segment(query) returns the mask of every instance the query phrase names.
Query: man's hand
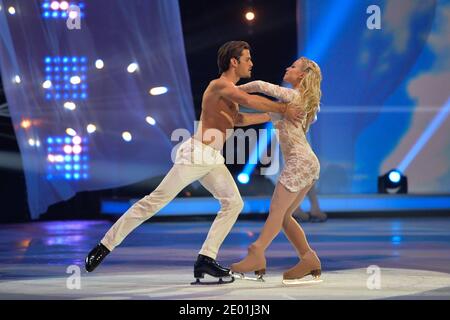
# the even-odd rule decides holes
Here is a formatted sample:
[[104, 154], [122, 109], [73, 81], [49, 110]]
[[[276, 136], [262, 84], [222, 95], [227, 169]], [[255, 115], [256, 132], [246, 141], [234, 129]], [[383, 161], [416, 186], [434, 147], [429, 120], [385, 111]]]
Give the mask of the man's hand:
[[290, 121], [293, 123], [295, 127], [298, 127], [298, 123], [302, 121], [306, 115], [305, 112], [291, 104], [288, 104], [287, 107], [286, 111], [284, 112], [284, 116]]

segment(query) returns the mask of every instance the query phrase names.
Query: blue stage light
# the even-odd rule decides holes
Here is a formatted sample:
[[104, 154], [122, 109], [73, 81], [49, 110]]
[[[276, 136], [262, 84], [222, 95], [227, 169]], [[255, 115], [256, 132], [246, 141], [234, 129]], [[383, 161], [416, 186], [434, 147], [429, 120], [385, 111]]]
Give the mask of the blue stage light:
[[249, 181], [249, 175], [245, 173], [240, 173], [238, 176], [238, 181], [243, 184], [247, 184]]
[[388, 175], [390, 181], [394, 183], [398, 183], [400, 181], [401, 177], [401, 176], [400, 172], [396, 170], [392, 170]]
[[407, 179], [398, 169], [393, 169], [383, 175], [378, 177], [378, 193], [407, 193]]

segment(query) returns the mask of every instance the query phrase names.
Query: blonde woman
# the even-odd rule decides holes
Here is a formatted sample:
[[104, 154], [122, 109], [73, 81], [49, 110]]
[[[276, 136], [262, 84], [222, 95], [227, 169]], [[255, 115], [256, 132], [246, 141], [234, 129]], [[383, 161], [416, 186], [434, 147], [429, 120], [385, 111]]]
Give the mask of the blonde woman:
[[321, 94], [320, 84], [322, 79], [320, 68], [314, 61], [302, 57], [285, 70], [284, 81], [292, 84], [292, 89], [282, 87], [261, 81], [254, 81], [238, 87], [245, 92], [260, 92], [296, 106], [304, 112], [304, 117], [298, 126], [284, 118], [276, 120], [272, 117], [275, 126], [278, 130], [280, 145], [285, 163], [274, 191], [271, 202], [269, 215], [258, 238], [248, 249], [248, 255], [241, 261], [230, 266], [236, 276], [245, 277], [243, 273], [254, 272], [260, 279], [265, 273], [266, 266], [265, 251], [282, 228], [300, 257], [300, 262], [283, 274], [283, 283], [288, 284], [294, 284], [304, 282], [304, 277], [312, 275], [315, 281], [319, 280], [321, 273], [321, 264], [319, 258], [309, 245], [303, 230], [292, 216], [292, 214], [303, 200], [305, 196], [319, 177], [320, 165], [306, 138], [309, 127], [316, 119], [316, 115], [319, 110]]

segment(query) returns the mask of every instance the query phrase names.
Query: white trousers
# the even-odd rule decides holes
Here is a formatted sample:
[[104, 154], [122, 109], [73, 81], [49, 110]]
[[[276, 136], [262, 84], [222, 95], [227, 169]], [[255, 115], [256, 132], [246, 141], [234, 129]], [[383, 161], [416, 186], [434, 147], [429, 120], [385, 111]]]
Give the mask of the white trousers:
[[137, 202], [123, 214], [119, 220], [112, 226], [100, 242], [111, 251], [123, 241], [126, 236], [142, 223], [154, 215], [174, 198], [188, 185], [197, 180], [220, 202], [221, 207], [211, 227], [204, 243], [199, 253], [215, 259], [222, 243], [234, 224], [243, 207], [243, 202], [235, 182], [232, 176], [224, 163], [224, 159], [220, 152], [196, 140], [191, 138], [179, 147], [174, 165], [159, 185], [154, 191]]

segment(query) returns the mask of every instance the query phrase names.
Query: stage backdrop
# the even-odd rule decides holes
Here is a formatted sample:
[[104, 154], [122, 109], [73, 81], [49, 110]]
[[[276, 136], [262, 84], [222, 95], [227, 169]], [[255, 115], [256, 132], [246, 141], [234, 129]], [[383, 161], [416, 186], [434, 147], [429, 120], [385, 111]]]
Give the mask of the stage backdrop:
[[[323, 100], [318, 122], [311, 127], [311, 143], [321, 162], [321, 175], [318, 185], [321, 194], [377, 193], [377, 177], [394, 168], [402, 170], [408, 179], [410, 193], [434, 194], [450, 193], [450, 100], [450, 1], [420, 0], [376, 0], [372, 1], [348, 0], [306, 0], [298, 2], [298, 14], [299, 56], [304, 55], [317, 61], [321, 65], [323, 76]], [[380, 12], [380, 29], [369, 29], [366, 21], [376, 23], [368, 17]]]
[[[174, 0], [138, 0], [128, 1], [118, 0], [70, 1], [76, 12], [67, 25], [67, 1], [0, 1], [0, 61], [3, 82], [25, 170], [29, 206], [32, 218], [38, 218], [51, 204], [70, 198], [77, 192], [122, 186], [164, 173], [171, 167], [170, 150], [175, 143], [170, 141], [171, 132], [178, 127], [193, 131], [194, 113], [184, 47], [178, 2]], [[78, 16], [80, 20], [79, 30], [76, 24]]]

